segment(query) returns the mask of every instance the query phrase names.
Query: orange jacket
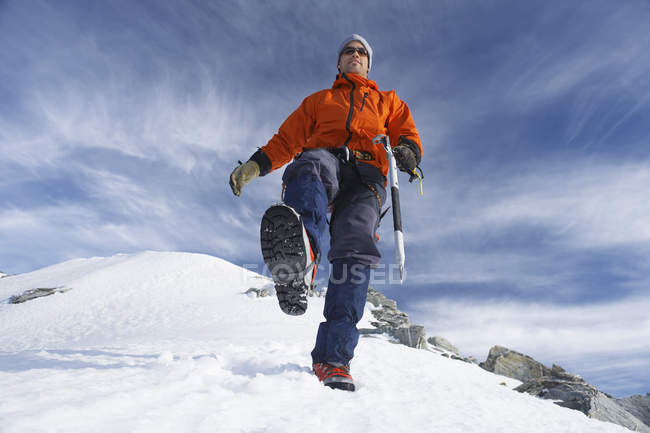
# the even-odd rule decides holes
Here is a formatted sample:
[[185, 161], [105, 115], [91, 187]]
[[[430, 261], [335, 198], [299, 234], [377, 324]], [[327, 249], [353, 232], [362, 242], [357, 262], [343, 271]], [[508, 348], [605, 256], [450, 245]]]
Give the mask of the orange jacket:
[[372, 139], [378, 134], [388, 134], [392, 147], [401, 144], [408, 145], [415, 152], [418, 163], [423, 152], [418, 133], [408, 107], [393, 91], [380, 91], [376, 83], [357, 74], [340, 74], [330, 89], [321, 90], [305, 98], [301, 105], [285, 121], [274, 136], [251, 158], [260, 164], [261, 176], [281, 167], [305, 149], [324, 148], [335, 148], [347, 145], [350, 151], [357, 151], [358, 160], [378, 167], [384, 176], [387, 176], [388, 164], [385, 152], [382, 146], [373, 144]]

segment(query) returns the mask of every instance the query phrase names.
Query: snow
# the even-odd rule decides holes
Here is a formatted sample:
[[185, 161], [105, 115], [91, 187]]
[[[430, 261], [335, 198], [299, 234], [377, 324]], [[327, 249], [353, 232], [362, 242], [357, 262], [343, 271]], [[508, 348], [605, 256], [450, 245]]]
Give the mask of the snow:
[[[627, 432], [623, 427], [590, 419], [580, 413], [511, 390], [520, 382], [483, 371], [477, 366], [393, 343], [382, 337], [361, 338], [351, 369], [359, 390], [351, 393], [324, 388], [310, 372], [310, 353], [323, 306], [323, 298], [312, 298], [306, 315], [293, 318], [282, 313], [274, 297], [256, 298], [243, 294], [248, 288], [270, 286], [269, 279], [214, 257], [199, 254], [146, 252], [105, 258], [77, 259], [27, 274], [4, 277], [0, 282], [0, 427], [2, 433], [45, 432], [289, 432], [405, 432], [428, 431], [455, 432]], [[7, 300], [30, 288], [65, 287], [68, 291], [14, 305]], [[368, 309], [360, 326], [370, 327]]]

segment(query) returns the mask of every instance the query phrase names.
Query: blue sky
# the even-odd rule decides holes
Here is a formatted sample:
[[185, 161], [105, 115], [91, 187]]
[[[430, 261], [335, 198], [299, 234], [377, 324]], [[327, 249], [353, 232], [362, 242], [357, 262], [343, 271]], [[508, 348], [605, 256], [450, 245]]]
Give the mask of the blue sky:
[[[242, 265], [262, 267], [257, 237], [260, 214], [279, 198], [281, 169], [247, 186], [241, 198], [232, 196], [227, 177], [235, 165], [266, 143], [289, 113], [310, 93], [331, 86], [336, 73], [336, 49], [344, 36], [360, 32], [375, 48], [371, 76], [383, 90], [396, 89], [412, 110], [423, 144], [424, 196], [402, 178], [402, 201], [408, 274], [406, 285], [376, 283], [432, 335], [445, 335], [465, 353], [484, 359], [490, 346], [500, 344], [526, 353], [548, 364], [556, 362], [617, 397], [650, 391], [650, 277], [650, 147], [648, 142], [650, 114], [649, 5], [646, 1], [362, 1], [356, 2], [290, 1], [170, 1], [51, 2], [0, 0], [0, 272], [23, 273], [72, 258], [151, 250], [205, 252]], [[381, 248], [388, 265], [394, 256], [390, 223], [381, 227]]]

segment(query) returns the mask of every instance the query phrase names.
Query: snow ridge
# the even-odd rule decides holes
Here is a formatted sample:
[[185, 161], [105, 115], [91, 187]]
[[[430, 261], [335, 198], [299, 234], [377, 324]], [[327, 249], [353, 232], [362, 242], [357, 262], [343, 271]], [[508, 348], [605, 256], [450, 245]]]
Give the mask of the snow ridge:
[[[262, 288], [272, 284], [267, 278], [211, 256], [185, 253], [144, 252], [139, 254], [76, 260], [0, 280], [0, 390], [0, 424], [4, 433], [31, 432], [316, 432], [392, 432], [434, 431], [457, 432], [626, 432], [622, 427], [598, 421], [546, 401], [512, 391], [520, 382], [484, 371], [476, 365], [454, 361], [432, 353], [389, 343], [384, 336], [362, 337], [351, 369], [359, 389], [352, 394], [323, 387], [310, 372], [310, 354], [323, 306], [323, 298], [312, 298], [305, 316], [293, 317], [282, 314], [274, 297], [258, 298], [243, 294], [251, 287]], [[7, 303], [8, 298], [37, 287], [67, 287], [71, 290], [16, 305]], [[369, 327], [369, 308], [360, 326]]]

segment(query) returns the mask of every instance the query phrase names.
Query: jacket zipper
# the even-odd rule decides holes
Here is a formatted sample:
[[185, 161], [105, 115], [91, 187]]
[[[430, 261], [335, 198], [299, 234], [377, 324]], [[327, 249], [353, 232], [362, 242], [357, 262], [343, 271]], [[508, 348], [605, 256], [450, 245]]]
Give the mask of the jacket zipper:
[[365, 104], [366, 99], [369, 95], [369, 93], [367, 92], [365, 92], [363, 97], [360, 109], [360, 113], [363, 109]]
[[356, 87], [353, 81], [348, 78], [346, 74], [342, 74], [345, 79], [352, 85], [352, 89], [350, 93], [350, 107], [346, 123], [346, 129], [349, 133], [349, 134], [343, 146], [347, 147], [348, 144], [352, 137], [352, 132], [350, 128], [352, 118], [353, 114], [354, 104], [354, 91]]

